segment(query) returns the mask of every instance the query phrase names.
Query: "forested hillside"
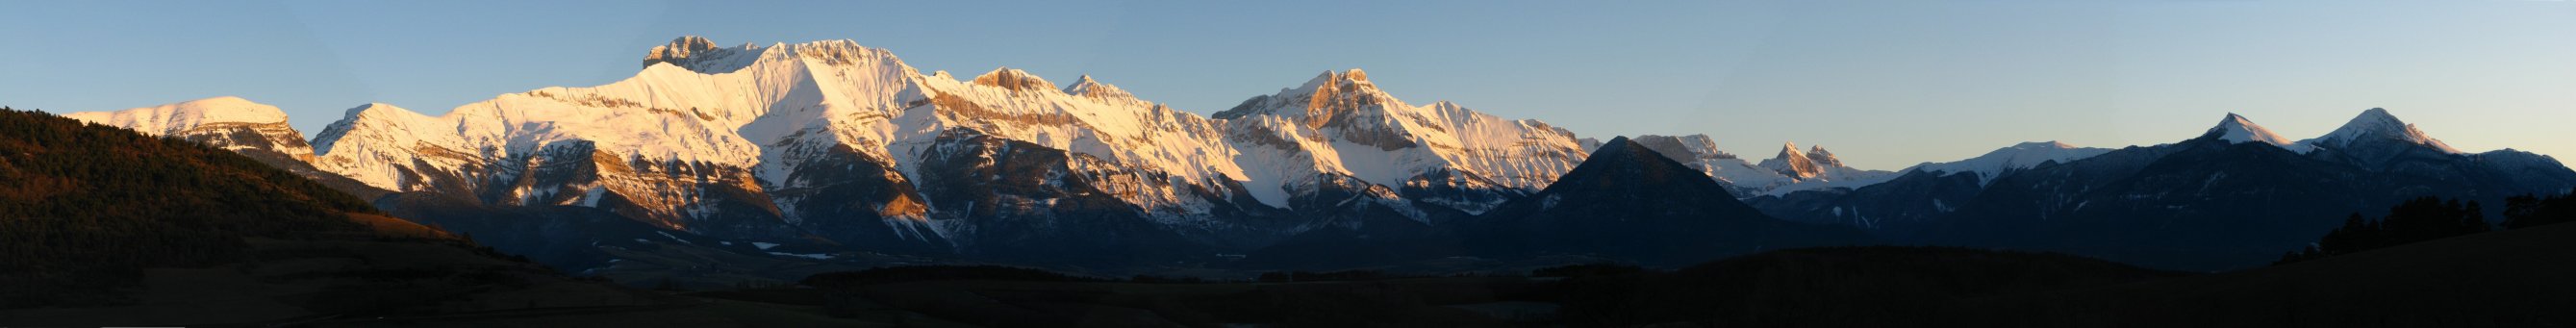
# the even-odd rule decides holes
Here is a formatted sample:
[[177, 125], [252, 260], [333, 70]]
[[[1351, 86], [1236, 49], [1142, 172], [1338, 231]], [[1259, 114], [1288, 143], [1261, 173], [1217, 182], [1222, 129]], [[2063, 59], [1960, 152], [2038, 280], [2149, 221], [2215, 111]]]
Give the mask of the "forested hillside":
[[12, 307], [83, 300], [59, 299], [97, 289], [126, 286], [137, 280], [140, 267], [203, 266], [241, 258], [245, 237], [302, 238], [317, 234], [366, 232], [365, 226], [349, 221], [347, 213], [375, 213], [366, 203], [293, 174], [226, 151], [176, 139], [152, 137], [122, 129], [90, 124], [41, 112], [0, 109], [0, 241], [0, 289], [0, 304]]

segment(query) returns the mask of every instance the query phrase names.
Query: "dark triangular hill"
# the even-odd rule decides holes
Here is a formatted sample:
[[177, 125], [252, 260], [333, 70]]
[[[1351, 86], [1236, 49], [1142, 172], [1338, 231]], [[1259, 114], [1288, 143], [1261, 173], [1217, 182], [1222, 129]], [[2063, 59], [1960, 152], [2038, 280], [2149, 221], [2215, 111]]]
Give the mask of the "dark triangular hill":
[[[314, 320], [424, 313], [468, 307], [493, 308], [505, 298], [518, 308], [650, 304], [653, 295], [629, 292], [603, 284], [573, 281], [538, 265], [515, 260], [437, 230], [380, 214], [363, 201], [289, 171], [271, 167], [249, 157], [182, 139], [157, 137], [38, 112], [0, 109], [0, 325], [73, 326], [249, 326], [294, 325]], [[540, 305], [526, 291], [539, 289], [562, 298]]]
[[1720, 257], [1770, 249], [1866, 243], [1871, 239], [1858, 230], [1846, 227], [1793, 223], [1772, 218], [1739, 201], [1721, 185], [1698, 171], [1688, 168], [1622, 136], [1609, 141], [1577, 167], [1540, 192], [1507, 203], [1459, 227], [1469, 248], [1480, 255], [1506, 257], [1557, 253], [1592, 254], [1662, 265], [1695, 263]]

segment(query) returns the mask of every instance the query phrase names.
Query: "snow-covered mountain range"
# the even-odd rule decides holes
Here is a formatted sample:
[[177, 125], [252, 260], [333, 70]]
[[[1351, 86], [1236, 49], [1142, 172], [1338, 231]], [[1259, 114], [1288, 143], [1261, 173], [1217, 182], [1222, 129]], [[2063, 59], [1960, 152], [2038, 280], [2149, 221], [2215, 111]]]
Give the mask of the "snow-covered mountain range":
[[[378, 201], [379, 207], [574, 208], [612, 214], [655, 228], [722, 239], [801, 243], [870, 251], [1072, 263], [1130, 263], [1248, 252], [1318, 230], [1361, 236], [1475, 220], [1551, 185], [1604, 144], [1536, 120], [1500, 118], [1448, 102], [1408, 103], [1381, 89], [1363, 70], [1331, 71], [1207, 116], [1151, 102], [1086, 74], [1063, 86], [1021, 70], [1001, 68], [971, 77], [916, 70], [888, 52], [846, 40], [724, 47], [701, 37], [684, 37], [648, 51], [636, 76], [600, 86], [543, 88], [464, 105], [434, 116], [388, 104], [357, 105], [306, 143], [277, 108], [230, 96], [112, 112], [74, 113], [68, 117], [202, 142], [252, 155]], [[1991, 213], [2015, 206], [2041, 206], [2028, 212], [2071, 211], [2104, 204], [2068, 203], [2110, 180], [2040, 182], [2031, 172], [2063, 172], [2075, 165], [2105, 180], [2193, 145], [2261, 144], [2302, 158], [2440, 182], [2473, 169], [2467, 180], [2519, 179], [2512, 187], [2473, 192], [2481, 196], [2576, 185], [2576, 176], [2551, 157], [2509, 150], [2470, 155], [2448, 146], [2382, 110], [2373, 108], [2327, 136], [2293, 142], [2233, 113], [2192, 142], [2114, 150], [2045, 142], [2021, 143], [1968, 159], [1883, 172], [1853, 168], [1822, 147], [1788, 145], [1758, 163], [1718, 149], [1708, 136], [1637, 136], [1620, 146], [1646, 149], [1699, 173], [1771, 217], [1903, 233], [1926, 231], [1973, 207]], [[1988, 190], [2004, 188], [2075, 188], [2046, 203], [2006, 202]]]
[[2117, 149], [2079, 148], [2057, 143], [2026, 143], [1960, 162], [1919, 164], [1886, 181], [1849, 189], [1803, 191], [1751, 199], [1751, 203], [1773, 216], [1796, 221], [1848, 224], [1919, 243], [2056, 251], [2091, 255], [2148, 266], [2203, 270], [2230, 269], [2265, 263], [2341, 223], [2342, 214], [2377, 211], [2407, 199], [2431, 196], [2497, 203], [2509, 196], [2565, 193], [2576, 187], [2576, 172], [2547, 156], [2507, 149], [2475, 154], [2462, 152], [2397, 119], [2387, 110], [2373, 108], [2325, 136], [2296, 142], [2232, 113], [2198, 136], [2175, 143]]
[[[350, 108], [306, 146], [275, 108], [229, 97], [73, 117], [165, 135], [233, 135], [206, 131], [248, 126], [257, 138], [209, 140], [221, 146], [259, 141], [322, 172], [393, 193], [433, 194], [490, 206], [577, 206], [605, 209], [662, 228], [730, 238], [783, 239], [819, 237], [849, 244], [977, 254], [977, 247], [1054, 234], [1029, 228], [1111, 217], [1134, 231], [1221, 249], [1248, 248], [1311, 229], [1360, 225], [1359, 216], [1392, 216], [1421, 224], [1482, 211], [1542, 187], [1583, 160], [1587, 140], [1539, 121], [1503, 119], [1448, 102], [1409, 104], [1382, 90], [1361, 70], [1328, 72], [1207, 117], [1148, 101], [1087, 75], [1064, 87], [1024, 71], [1002, 68], [969, 78], [916, 70], [886, 51], [841, 41], [723, 47], [701, 37], [683, 37], [649, 51], [637, 76], [601, 86], [545, 88], [468, 104], [434, 116], [379, 102]], [[1059, 211], [1075, 198], [1098, 203], [1078, 213]], [[1026, 191], [959, 193], [960, 185]]]

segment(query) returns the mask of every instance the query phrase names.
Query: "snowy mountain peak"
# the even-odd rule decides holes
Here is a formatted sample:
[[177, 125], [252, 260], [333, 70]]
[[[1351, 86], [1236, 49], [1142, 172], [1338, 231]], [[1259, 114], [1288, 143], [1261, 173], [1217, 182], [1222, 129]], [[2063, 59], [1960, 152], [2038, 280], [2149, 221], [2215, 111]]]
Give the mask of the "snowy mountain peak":
[[1378, 91], [1372, 82], [1368, 80], [1365, 72], [1357, 68], [1344, 71], [1327, 71], [1322, 73], [1296, 88], [1282, 90], [1282, 94], [1311, 94], [1316, 99], [1340, 98], [1333, 95], [1367, 95], [1372, 94], [1383, 95], [1383, 91]]
[[286, 123], [287, 116], [276, 107], [257, 103], [238, 97], [223, 96], [155, 106], [128, 109], [109, 112], [85, 112], [65, 114], [65, 117], [102, 124], [123, 127], [150, 134], [162, 135], [195, 128], [202, 125], [222, 123], [271, 124]]
[[2246, 117], [2230, 112], [2217, 126], [2210, 129], [2201, 138], [2213, 138], [2231, 143], [2261, 142], [2296, 152], [2305, 153], [2314, 148], [2303, 144], [2295, 143], [2252, 122]]
[[179, 138], [229, 150], [259, 149], [286, 155], [298, 160], [309, 158], [312, 152], [300, 133], [287, 124], [288, 117], [276, 107], [230, 96], [224, 96], [176, 103], [106, 112], [84, 112], [64, 114], [64, 117], [98, 124], [122, 127], [146, 134]]
[[[398, 121], [407, 124], [413, 121], [426, 120], [435, 118], [405, 108], [385, 103], [369, 103], [353, 107], [345, 110], [342, 119], [334, 123], [334, 127], [346, 123]], [[326, 127], [326, 133], [331, 129]]]
[[[1394, 120], [1403, 116], [1426, 118], [1437, 115], [1443, 109], [1464, 111], [1464, 107], [1450, 106], [1416, 107], [1405, 104], [1367, 80], [1366, 73], [1357, 68], [1344, 71], [1327, 71], [1297, 87], [1281, 89], [1277, 94], [1254, 97], [1231, 109], [1214, 114], [1213, 118], [1230, 119], [1267, 114], [1295, 120], [1310, 128], [1320, 129], [1334, 122], [1376, 125], [1383, 123], [1408, 125], [1403, 122], [1383, 122], [1371, 123], [1349, 122], [1353, 120]], [[1393, 126], [1369, 126], [1363, 130], [1385, 130]]]
[[2057, 141], [2047, 141], [2045, 142], [2026, 142], [2017, 144], [2008, 148], [2009, 149], [2037, 150], [2038, 149], [2067, 149], [2078, 148], [2076, 146]]
[[977, 77], [971, 82], [975, 84], [999, 87], [1017, 92], [1032, 90], [1058, 90], [1055, 85], [1037, 76], [1021, 70], [1005, 67], [1001, 67]]
[[1383, 95], [1367, 77], [1364, 71], [1355, 68], [1340, 72], [1326, 71], [1293, 91], [1304, 91], [1311, 92], [1319, 99], [1323, 99], [1330, 94], [1368, 94]]
[[1110, 84], [1100, 82], [1085, 73], [1075, 83], [1062, 89], [1066, 93], [1072, 95], [1086, 97], [1098, 100], [1135, 100], [1134, 96], [1126, 91]]
[[2383, 108], [2373, 108], [2363, 112], [2336, 130], [2326, 135], [2300, 142], [2307, 145], [2334, 148], [2346, 148], [2356, 141], [2379, 140], [2392, 141], [2425, 146], [2448, 153], [2459, 154], [2465, 153], [2429, 136], [2413, 125], [2403, 122]]
[[353, 118], [361, 116], [370, 111], [380, 111], [388, 109], [394, 109], [399, 110], [400, 108], [390, 104], [382, 103], [367, 103], [344, 110], [343, 118]]
[[[462, 142], [455, 123], [385, 103], [372, 103], [354, 107], [345, 111], [344, 117], [315, 134], [312, 144], [315, 154], [324, 157], [316, 165], [327, 169], [349, 169], [388, 160], [400, 161], [429, 149], [451, 152], [460, 151]], [[337, 170], [337, 172], [377, 186], [393, 186], [391, 175], [373, 175], [357, 170]], [[355, 151], [348, 150], [350, 144], [368, 144]]]
[[[1507, 120], [1453, 104], [1409, 105], [1379, 90], [1361, 70], [1327, 71], [1305, 85], [1258, 97], [1213, 119], [1142, 101], [1098, 101], [1133, 95], [1087, 75], [1062, 88], [1029, 72], [1002, 67], [967, 80], [938, 71], [926, 75], [884, 51], [844, 40], [723, 47], [703, 37], [681, 37], [652, 48], [633, 78], [587, 87], [552, 87], [507, 94], [428, 115], [384, 103], [352, 107], [312, 140], [311, 166], [380, 190], [435, 193], [495, 205], [569, 205], [601, 208], [660, 228], [740, 236], [779, 236], [803, 227], [849, 240], [962, 241], [994, 206], [1045, 217], [1058, 192], [1098, 195], [1129, 206], [1095, 207], [1190, 231], [1240, 229], [1233, 220], [1283, 214], [1227, 214], [1214, 209], [1329, 211], [1393, 210], [1395, 215], [1425, 221], [1429, 205], [1476, 213], [1544, 186], [1583, 161], [1587, 153], [1571, 132], [1533, 120]], [[1027, 194], [998, 195], [970, 188], [1003, 183], [1039, 185]], [[896, 229], [842, 229], [845, 223]], [[893, 238], [866, 231], [893, 231]]]
[[808, 59], [827, 65], [843, 65], [867, 61], [872, 58], [891, 58], [892, 54], [883, 50], [864, 47], [851, 40], [830, 40], [793, 44], [776, 43], [766, 47], [748, 43], [731, 48], [721, 47], [705, 38], [696, 36], [684, 36], [651, 49], [642, 61], [643, 67], [649, 69], [657, 64], [668, 63], [697, 73], [710, 74], [731, 73], [751, 66], [764, 60], [785, 60]]
[[[1717, 150], [1714, 141], [1706, 135], [1672, 136], [1644, 135], [1630, 141], [1663, 154], [1728, 186], [1730, 191], [1742, 196], [1760, 195], [1780, 190], [1807, 189], [1840, 186], [1831, 184], [1826, 180], [1847, 180], [1875, 175], [1876, 171], [1865, 171], [1829, 165], [1817, 165], [1820, 157], [1828, 162], [1839, 163], [1832, 154], [1798, 150], [1794, 144], [1784, 144], [1781, 155], [1756, 164], [1732, 154]], [[1811, 149], [1822, 151], [1820, 147]]]
[[1786, 142], [1776, 158], [1784, 159], [1791, 158], [1802, 158], [1806, 156], [1797, 146], [1794, 142]]
[[1760, 166], [1771, 169], [1796, 180], [1802, 180], [1814, 178], [1825, 174], [1825, 167], [1820, 165], [1810, 154], [1801, 151], [1794, 142], [1784, 143], [1783, 149], [1773, 158], [1762, 162]]
[[1811, 146], [1806, 156], [1813, 162], [1820, 166], [1829, 167], [1839, 167], [1844, 165], [1837, 157], [1819, 145]]
[[2026, 142], [1995, 150], [1973, 158], [1954, 162], [1921, 164], [1907, 170], [1940, 173], [1975, 173], [1983, 184], [2005, 173], [2035, 167], [2048, 162], [2066, 163], [2107, 153], [2113, 149], [2079, 147], [2056, 141], [2042, 142]]

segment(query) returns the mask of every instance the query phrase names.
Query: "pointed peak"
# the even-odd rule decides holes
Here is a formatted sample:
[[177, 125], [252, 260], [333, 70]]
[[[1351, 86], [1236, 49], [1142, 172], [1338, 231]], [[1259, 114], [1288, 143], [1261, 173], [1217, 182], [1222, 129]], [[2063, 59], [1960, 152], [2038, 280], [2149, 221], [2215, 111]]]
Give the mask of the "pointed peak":
[[2248, 118], [2242, 115], [2230, 112], [2218, 123], [2217, 128], [2234, 129], [2244, 129], [2248, 128], [2261, 129], [2261, 127], [2253, 122]]
[[[1541, 194], [1605, 195], [1609, 197], [1635, 197], [1634, 193], [1644, 190], [1671, 190], [1669, 186], [1688, 188], [1689, 195], [1715, 195], [1719, 198], [1733, 200], [1716, 181], [1655, 150], [1626, 137], [1615, 137], [1603, 143], [1583, 161], [1541, 190]], [[1701, 178], [1682, 179], [1686, 176], [1697, 176]]]
[[1129, 100], [1135, 100], [1133, 95], [1113, 85], [1095, 80], [1091, 76], [1084, 74], [1078, 78], [1077, 82], [1065, 87], [1062, 91], [1068, 94], [1102, 100], [1122, 99]]
[[1255, 96], [1230, 109], [1213, 114], [1213, 118], [1228, 119], [1259, 115], [1272, 115], [1298, 120], [1311, 127], [1320, 127], [1336, 116], [1354, 111], [1373, 110], [1382, 110], [1389, 107], [1406, 107], [1402, 102], [1365, 80], [1365, 73], [1356, 69], [1344, 71], [1326, 71], [1296, 87], [1282, 88], [1275, 94]]
[[2212, 130], [2266, 130], [2259, 125], [2256, 124], [2246, 117], [2235, 113], [2229, 113], [2221, 120], [2217, 124]]
[[2373, 108], [2364, 111], [2334, 131], [2324, 136], [2301, 142], [2305, 144], [2324, 146], [2331, 148], [2349, 148], [2353, 142], [2365, 140], [2392, 140], [2429, 147], [2444, 152], [2457, 154], [2465, 153], [2431, 137], [2414, 126], [2401, 120], [2383, 108]]
[[2376, 107], [2365, 110], [2360, 116], [2372, 116], [2381, 117], [2393, 120], [2395, 119], [2394, 115], [2384, 108]]
[[1804, 150], [1798, 150], [1798, 142], [1784, 142], [1780, 147], [1780, 155], [1772, 155], [1772, 160], [1767, 160], [1762, 160], [1762, 163], [1772, 163], [1773, 160], [1781, 160], [1789, 165], [1810, 165], [1815, 162], [1814, 155], [1810, 155]]
[[1650, 148], [1636, 142], [1625, 136], [1618, 136], [1603, 143], [1586, 158], [1595, 159], [1628, 158], [1641, 155], [1662, 157], [1661, 154]]
[[2374, 108], [2364, 111], [2349, 121], [2344, 127], [2388, 131], [2401, 130], [2409, 125], [2398, 118], [2383, 108]]
[[1000, 67], [975, 78], [972, 83], [982, 85], [999, 87], [1014, 91], [1023, 91], [1036, 89], [1051, 90], [1058, 89], [1054, 84], [1027, 72], [1007, 67]]
[[1807, 179], [1823, 174], [1823, 169], [1818, 166], [1818, 157], [1812, 155], [1800, 150], [1794, 142], [1787, 142], [1775, 157], [1761, 161], [1757, 166], [1769, 169], [1794, 179]]
[[1603, 147], [1608, 148], [1608, 147], [1619, 146], [1623, 147], [1629, 144], [1633, 143], [1627, 136], [1614, 136], [1614, 138], [1608, 141], [1603, 143]]
[[394, 105], [378, 102], [372, 102], [350, 108], [344, 111], [344, 118], [356, 118], [368, 113], [376, 112], [399, 111], [407, 112], [408, 110]]
[[2233, 144], [2237, 143], [2258, 142], [2269, 144], [2300, 153], [2305, 153], [2312, 149], [2303, 144], [2295, 143], [2253, 122], [2249, 119], [2239, 114], [2229, 113], [2218, 125], [2208, 130], [2200, 139], [2211, 139], [2224, 141]]

